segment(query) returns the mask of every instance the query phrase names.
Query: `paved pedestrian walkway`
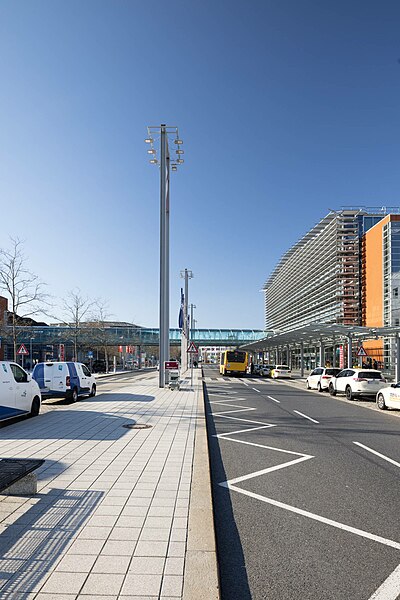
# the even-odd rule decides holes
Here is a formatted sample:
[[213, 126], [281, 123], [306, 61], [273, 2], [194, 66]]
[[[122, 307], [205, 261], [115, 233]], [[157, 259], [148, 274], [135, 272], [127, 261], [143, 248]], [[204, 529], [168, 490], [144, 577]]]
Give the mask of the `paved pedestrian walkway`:
[[[215, 551], [210, 545], [214, 542], [212, 520], [202, 520], [202, 526], [209, 529], [206, 550], [210, 552], [213, 575], [203, 586], [194, 561], [187, 571], [187, 557], [201, 555], [202, 546], [190, 548], [191, 540], [199, 540], [197, 519], [190, 525], [191, 512], [197, 501], [192, 490], [205, 487], [210, 501], [207, 451], [196, 458], [201, 461], [203, 482], [196, 482], [192, 475], [197, 447], [196, 437], [200, 429], [204, 433], [204, 420], [201, 371], [196, 370], [192, 389], [189, 379], [184, 380], [181, 391], [158, 388], [157, 373], [105, 385], [97, 396], [74, 404], [48, 408], [37, 418], [21, 421], [0, 429], [0, 457], [44, 458], [46, 463], [38, 470], [38, 494], [33, 497], [0, 496], [0, 600], [105, 600], [201, 598], [210, 600], [218, 597]], [[186, 586], [191, 595], [184, 593], [185, 575], [200, 578]]]

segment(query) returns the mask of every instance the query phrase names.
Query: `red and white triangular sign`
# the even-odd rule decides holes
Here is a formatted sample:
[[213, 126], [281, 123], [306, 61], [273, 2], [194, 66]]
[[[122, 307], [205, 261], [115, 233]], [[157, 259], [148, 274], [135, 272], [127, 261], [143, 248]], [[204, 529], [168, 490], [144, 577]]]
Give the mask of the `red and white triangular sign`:
[[17, 352], [18, 355], [28, 355], [29, 353], [24, 344], [21, 344], [21, 345]]
[[192, 341], [191, 341], [188, 347], [187, 352], [190, 353], [198, 353], [198, 350], [194, 342]]
[[364, 348], [362, 347], [364, 346], [360, 346], [360, 347], [357, 353], [357, 356], [365, 356], [363, 357], [367, 356], [367, 354]]

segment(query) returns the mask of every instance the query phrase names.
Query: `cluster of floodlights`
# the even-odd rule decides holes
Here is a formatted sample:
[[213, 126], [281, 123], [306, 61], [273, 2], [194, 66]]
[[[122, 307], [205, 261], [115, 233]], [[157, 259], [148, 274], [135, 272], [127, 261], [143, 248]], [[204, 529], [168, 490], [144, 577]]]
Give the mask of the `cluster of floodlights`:
[[[171, 167], [172, 171], [177, 171], [178, 166], [184, 163], [184, 159], [182, 157], [184, 151], [181, 147], [183, 141], [179, 137], [177, 133], [177, 137], [174, 140], [174, 144], [177, 146], [175, 152], [177, 156], [173, 162], [171, 162]], [[156, 156], [157, 152], [154, 146], [154, 138], [150, 137], [145, 139], [145, 143], [151, 145], [147, 152], [151, 157], [149, 161], [152, 164], [158, 165], [159, 161]]]

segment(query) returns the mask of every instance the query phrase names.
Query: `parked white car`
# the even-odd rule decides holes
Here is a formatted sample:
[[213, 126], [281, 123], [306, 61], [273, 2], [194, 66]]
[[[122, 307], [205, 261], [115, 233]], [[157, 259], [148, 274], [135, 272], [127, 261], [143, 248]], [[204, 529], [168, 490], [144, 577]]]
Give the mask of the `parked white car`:
[[320, 392], [328, 390], [331, 379], [337, 375], [342, 370], [339, 368], [334, 368], [318, 367], [312, 371], [307, 378], [306, 384], [307, 389], [316, 389]]
[[266, 377], [271, 377], [272, 370], [275, 368], [275, 365], [262, 365], [260, 371], [260, 375]]
[[389, 408], [400, 409], [400, 382], [396, 383], [386, 387], [379, 390], [376, 396], [376, 402], [379, 409], [383, 410]]
[[334, 396], [338, 393], [344, 393], [349, 401], [360, 396], [376, 396], [377, 391], [386, 385], [386, 381], [381, 372], [373, 369], [357, 368], [350, 368], [341, 370], [336, 377], [332, 378], [329, 384], [329, 393]]
[[79, 396], [86, 395], [95, 396], [96, 392], [96, 380], [86, 365], [76, 362], [50, 362], [48, 363], [39, 363], [35, 365], [32, 375], [33, 379], [38, 383], [43, 398], [58, 397], [67, 398], [71, 398], [73, 402], [77, 401]]
[[41, 396], [39, 386], [25, 370], [14, 362], [2, 361], [0, 363], [0, 420], [4, 420], [27, 414], [34, 416], [39, 415], [41, 404]]
[[291, 369], [286, 365], [276, 365], [272, 371], [271, 377], [276, 379], [277, 378], [291, 378]]

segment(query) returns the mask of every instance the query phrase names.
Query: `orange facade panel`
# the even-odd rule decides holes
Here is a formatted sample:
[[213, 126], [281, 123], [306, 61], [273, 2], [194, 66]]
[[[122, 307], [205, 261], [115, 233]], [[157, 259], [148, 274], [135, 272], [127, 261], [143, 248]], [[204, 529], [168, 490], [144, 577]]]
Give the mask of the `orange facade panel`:
[[383, 236], [383, 225], [389, 221], [387, 216], [365, 233], [363, 243], [363, 259], [364, 263], [363, 268], [363, 300], [364, 308], [363, 312], [365, 321], [362, 325], [373, 327], [379, 327], [383, 326]]

